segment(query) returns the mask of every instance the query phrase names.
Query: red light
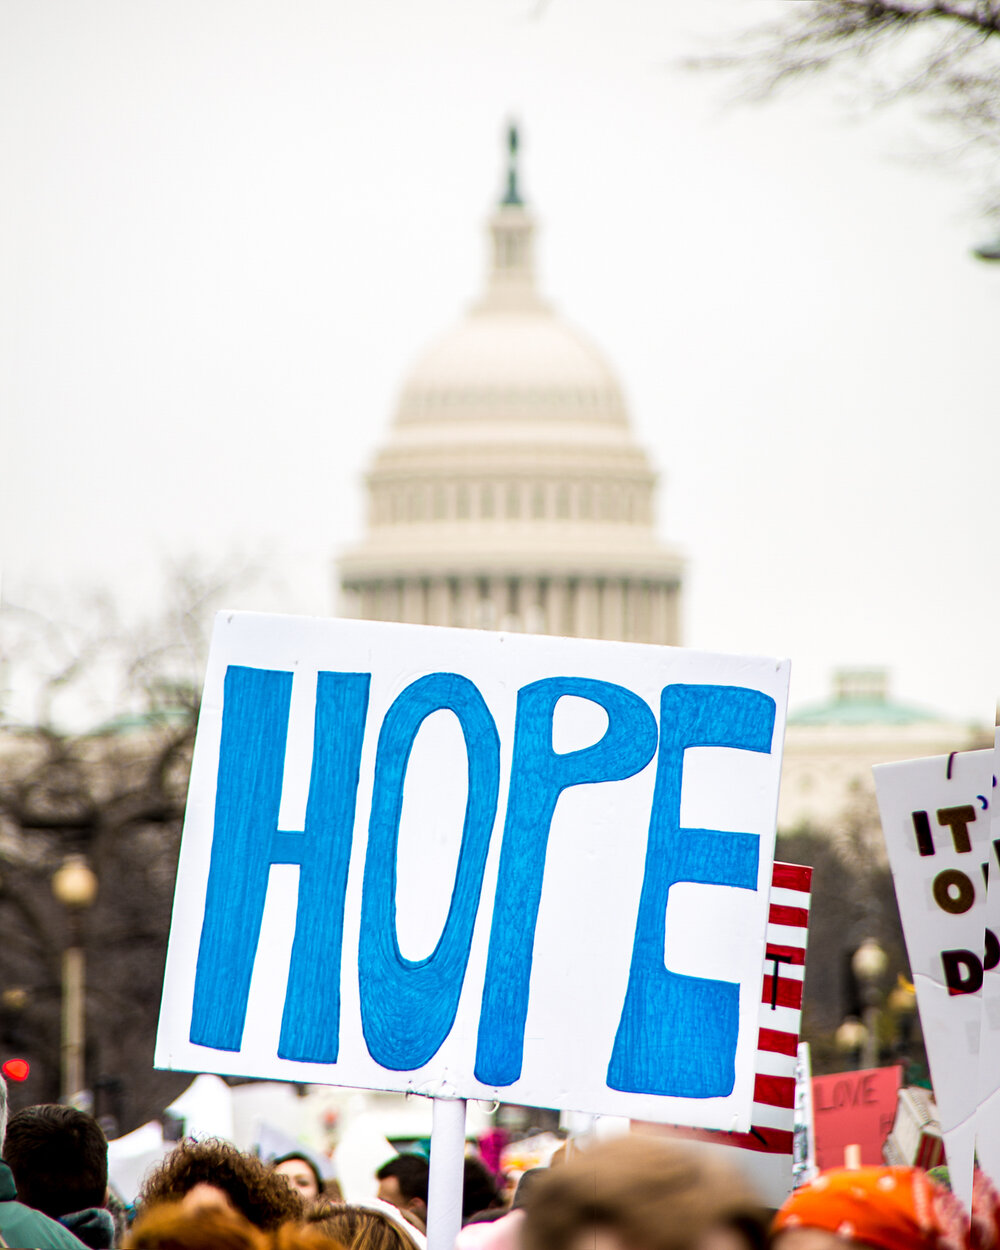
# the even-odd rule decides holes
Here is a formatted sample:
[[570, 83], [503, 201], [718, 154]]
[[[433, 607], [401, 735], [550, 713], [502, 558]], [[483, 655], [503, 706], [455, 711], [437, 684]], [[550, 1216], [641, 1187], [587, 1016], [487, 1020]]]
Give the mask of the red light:
[[30, 1065], [26, 1060], [18, 1058], [5, 1061], [2, 1066], [2, 1072], [5, 1077], [16, 1082], [20, 1082], [27, 1079], [30, 1071]]

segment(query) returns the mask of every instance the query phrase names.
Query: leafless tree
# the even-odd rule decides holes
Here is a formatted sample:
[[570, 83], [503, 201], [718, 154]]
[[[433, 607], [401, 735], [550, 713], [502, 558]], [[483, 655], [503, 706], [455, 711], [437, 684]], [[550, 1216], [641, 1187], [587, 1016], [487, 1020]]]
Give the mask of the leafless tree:
[[850, 83], [855, 101], [884, 104], [906, 98], [918, 100], [925, 115], [943, 125], [941, 152], [960, 160], [983, 181], [983, 209], [989, 215], [1000, 219], [1000, 181], [995, 174], [1000, 138], [1000, 0], [802, 0], [784, 5], [776, 20], [745, 31], [734, 47], [699, 59], [695, 64], [739, 70], [744, 94], [761, 99], [791, 84], [838, 69], [841, 83]]
[[[80, 937], [86, 953], [87, 1084], [96, 1093], [98, 1113], [114, 1115], [123, 1133], [159, 1113], [190, 1078], [153, 1070], [153, 1048], [182, 819], [213, 604], [226, 580], [189, 570], [171, 576], [166, 609], [148, 624], [126, 627], [107, 599], [94, 599], [67, 624], [23, 608], [7, 607], [0, 615], [0, 634], [8, 691], [25, 669], [34, 672], [32, 708], [14, 707], [10, 694], [0, 706], [0, 1059], [26, 1057], [33, 1067], [27, 1084], [10, 1088], [13, 1105], [58, 1099], [60, 1067], [61, 957], [69, 938], [69, 915], [52, 895], [51, 876], [69, 855], [84, 855], [99, 882], [96, 902], [79, 916]], [[99, 724], [86, 720], [96, 706], [110, 713]], [[66, 717], [88, 724], [86, 729], [66, 729]], [[93, 698], [93, 686], [102, 687], [103, 699]]]
[[[820, 1073], [841, 1069], [851, 1058], [838, 1051], [835, 1041], [836, 1030], [846, 1017], [863, 1015], [864, 1002], [850, 963], [854, 952], [867, 939], [875, 939], [887, 954], [887, 970], [877, 989], [885, 1006], [898, 976], [909, 977], [909, 966], [874, 795], [858, 789], [852, 792], [835, 822], [825, 829], [807, 826], [779, 835], [777, 859], [813, 865], [813, 876], [803, 1013], [803, 1036], [812, 1046], [814, 1070]], [[927, 1067], [921, 1040], [908, 1021], [900, 1021], [887, 1009], [880, 1014], [880, 1047], [885, 1060], [913, 1063], [917, 1070]]]

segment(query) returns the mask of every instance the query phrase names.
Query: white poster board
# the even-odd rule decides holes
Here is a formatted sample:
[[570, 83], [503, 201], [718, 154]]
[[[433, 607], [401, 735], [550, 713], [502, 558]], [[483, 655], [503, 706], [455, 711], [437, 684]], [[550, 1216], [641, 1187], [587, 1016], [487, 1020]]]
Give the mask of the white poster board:
[[985, 869], [990, 853], [990, 804], [993, 751], [985, 750], [876, 766], [874, 772], [880, 814], [915, 987], [920, 1017], [953, 1188], [968, 1207], [971, 1203], [972, 1171], [975, 1144], [985, 927]]
[[979, 1107], [977, 1115], [977, 1156], [980, 1167], [996, 1183], [1000, 1183], [1000, 1062], [987, 1062], [984, 1058], [1000, 1055], [1000, 957], [996, 962], [991, 956], [1000, 954], [997, 945], [1000, 934], [1000, 806], [997, 800], [997, 779], [1000, 774], [1000, 730], [996, 730], [989, 795], [990, 843], [989, 868], [985, 912], [986, 946], [982, 992], [979, 1078]]
[[731, 1129], [749, 1127], [788, 674], [788, 663], [666, 648], [372, 623], [221, 613], [213, 636], [191, 776], [156, 1050], [157, 1066], [545, 1106]]

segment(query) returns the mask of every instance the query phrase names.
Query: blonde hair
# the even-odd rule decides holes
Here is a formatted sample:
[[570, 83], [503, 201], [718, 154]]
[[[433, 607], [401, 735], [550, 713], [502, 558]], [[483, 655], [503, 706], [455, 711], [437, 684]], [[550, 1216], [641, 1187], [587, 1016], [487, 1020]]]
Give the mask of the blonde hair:
[[416, 1250], [416, 1243], [388, 1216], [379, 1211], [354, 1205], [329, 1203], [317, 1207], [308, 1216], [309, 1221], [349, 1250]]
[[340, 1241], [315, 1224], [305, 1223], [285, 1223], [271, 1234], [270, 1246], [271, 1250], [347, 1250]]

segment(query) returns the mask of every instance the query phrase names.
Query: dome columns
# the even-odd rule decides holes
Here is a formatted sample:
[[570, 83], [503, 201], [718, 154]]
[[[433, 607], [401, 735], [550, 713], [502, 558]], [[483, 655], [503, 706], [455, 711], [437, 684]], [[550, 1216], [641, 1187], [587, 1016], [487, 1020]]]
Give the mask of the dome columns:
[[679, 640], [679, 581], [608, 576], [489, 573], [479, 573], [456, 576], [399, 574], [361, 582], [345, 581], [340, 612], [347, 617], [413, 623], [631, 641], [676, 644]]

